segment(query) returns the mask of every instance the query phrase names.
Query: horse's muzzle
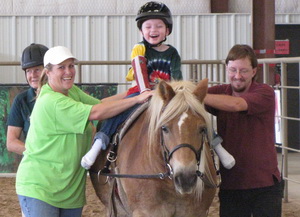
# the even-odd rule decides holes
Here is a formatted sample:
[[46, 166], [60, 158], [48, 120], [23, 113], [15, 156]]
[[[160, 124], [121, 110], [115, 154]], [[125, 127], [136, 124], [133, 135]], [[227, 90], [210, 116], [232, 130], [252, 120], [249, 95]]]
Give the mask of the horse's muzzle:
[[175, 186], [177, 191], [178, 191], [182, 194], [189, 194], [193, 192], [197, 184], [198, 176], [197, 178], [196, 172], [192, 173], [190, 173], [180, 172], [179, 174], [175, 174], [174, 177]]

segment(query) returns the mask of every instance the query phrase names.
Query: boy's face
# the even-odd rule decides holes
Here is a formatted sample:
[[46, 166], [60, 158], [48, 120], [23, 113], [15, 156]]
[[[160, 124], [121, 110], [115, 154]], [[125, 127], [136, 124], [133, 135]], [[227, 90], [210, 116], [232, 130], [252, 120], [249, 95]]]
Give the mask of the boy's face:
[[141, 32], [146, 41], [151, 44], [157, 44], [164, 40], [169, 33], [169, 30], [164, 22], [160, 19], [151, 19], [144, 21], [142, 25]]

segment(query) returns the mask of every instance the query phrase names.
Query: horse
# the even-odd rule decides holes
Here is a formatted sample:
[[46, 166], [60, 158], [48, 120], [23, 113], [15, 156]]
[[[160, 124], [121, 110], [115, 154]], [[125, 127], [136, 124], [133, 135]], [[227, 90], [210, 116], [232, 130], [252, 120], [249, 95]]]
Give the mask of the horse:
[[[187, 81], [175, 81], [169, 82], [161, 81], [157, 86], [148, 106], [131, 125], [117, 145], [117, 157], [107, 161], [106, 157], [109, 151], [100, 154], [91, 169], [90, 176], [95, 192], [107, 209], [107, 216], [158, 217], [200, 217], [207, 216], [218, 186], [220, 179], [215, 162], [216, 158], [209, 144], [212, 133], [211, 122], [203, 104], [208, 88], [208, 80], [204, 79], [197, 84]], [[104, 174], [102, 170], [105, 163], [109, 165], [109, 172]]]

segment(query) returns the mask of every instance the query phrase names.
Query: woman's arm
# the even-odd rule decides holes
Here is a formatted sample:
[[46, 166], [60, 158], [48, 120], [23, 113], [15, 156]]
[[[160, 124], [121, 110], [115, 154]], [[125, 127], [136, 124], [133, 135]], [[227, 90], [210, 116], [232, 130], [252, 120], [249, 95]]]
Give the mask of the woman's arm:
[[102, 101], [102, 103], [94, 105], [91, 110], [89, 117], [89, 120], [103, 120], [114, 116], [137, 104], [140, 104], [147, 101], [149, 97], [153, 96], [153, 91], [146, 91], [141, 94], [136, 96], [114, 101]]
[[20, 140], [20, 136], [22, 131], [22, 127], [8, 126], [7, 131], [7, 140], [6, 144], [7, 148], [8, 151], [16, 153], [20, 155], [22, 155], [25, 150], [25, 144], [24, 142]]

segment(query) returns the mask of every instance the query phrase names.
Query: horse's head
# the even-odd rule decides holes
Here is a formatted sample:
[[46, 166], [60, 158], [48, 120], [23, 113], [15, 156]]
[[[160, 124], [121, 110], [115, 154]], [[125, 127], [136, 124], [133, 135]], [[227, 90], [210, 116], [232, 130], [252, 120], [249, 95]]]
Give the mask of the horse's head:
[[[199, 184], [203, 185], [196, 173], [199, 168], [203, 167], [205, 162], [201, 158], [202, 152], [206, 151], [204, 145], [204, 140], [209, 137], [211, 130], [209, 117], [204, 107], [203, 102], [207, 92], [208, 84], [208, 80], [206, 79], [201, 81], [196, 85], [188, 81], [182, 81], [167, 83], [163, 81], [158, 84], [157, 90], [151, 101], [150, 108], [151, 115], [149, 130], [149, 135], [150, 147], [157, 143], [161, 144], [165, 157], [165, 162], [169, 164], [173, 170], [173, 178], [175, 187], [178, 192], [184, 194], [188, 194], [193, 192]], [[160, 138], [159, 140], [155, 138]]]

